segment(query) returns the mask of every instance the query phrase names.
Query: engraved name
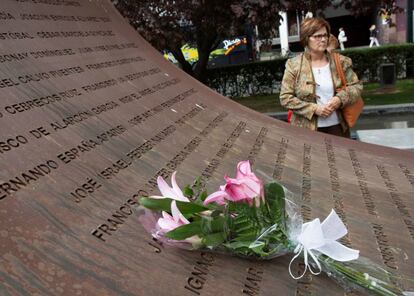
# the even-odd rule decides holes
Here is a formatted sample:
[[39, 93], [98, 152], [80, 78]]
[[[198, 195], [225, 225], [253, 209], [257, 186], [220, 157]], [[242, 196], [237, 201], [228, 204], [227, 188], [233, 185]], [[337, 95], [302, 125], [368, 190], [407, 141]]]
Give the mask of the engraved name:
[[106, 37], [111, 36], [115, 36], [115, 34], [110, 30], [105, 31], [101, 30], [96, 30], [98, 31], [44, 31], [36, 32], [37, 37], [42, 39], [59, 38], [82, 38], [95, 36]]
[[13, 1], [24, 3], [37, 4], [41, 4], [59, 6], [69, 6], [80, 7], [81, 5], [79, 1], [67, 0], [15, 0]]
[[[366, 178], [356, 154], [355, 150], [351, 149], [348, 150], [355, 173], [356, 177], [357, 176], [360, 189], [364, 199], [365, 205], [367, 212], [376, 218], [378, 218], [377, 210], [370, 192], [367, 185]], [[395, 261], [392, 254], [389, 249], [388, 244], [388, 240], [386, 234], [384, 233], [382, 225], [375, 223], [371, 223], [377, 244], [379, 248], [380, 253], [383, 260], [384, 264], [394, 269], [396, 268]]]
[[80, 91], [75, 88], [69, 90], [56, 93], [38, 98], [17, 103], [10, 105], [5, 106], [4, 108], [7, 113], [13, 115], [37, 108], [41, 108], [45, 106], [59, 102], [76, 97], [82, 95]]
[[186, 158], [189, 154], [195, 150], [200, 144], [202, 140], [200, 137], [196, 136], [180, 151], [171, 160], [148, 181], [150, 188], [155, 188], [157, 185], [157, 178], [158, 176], [162, 176], [167, 179]]
[[113, 101], [110, 101], [105, 103], [97, 105], [93, 107], [89, 110], [79, 112], [71, 115], [64, 118], [59, 121], [57, 121], [50, 123], [50, 125], [55, 131], [67, 128], [69, 126], [74, 125], [83, 121], [91, 117], [95, 117], [100, 114], [116, 108], [120, 106], [119, 104]]
[[196, 263], [193, 267], [190, 275], [187, 279], [187, 281], [184, 287], [189, 291], [196, 295], [200, 295], [203, 288], [207, 280], [207, 276], [209, 272], [209, 268], [214, 264], [214, 258], [212, 254], [201, 252], [201, 259], [196, 261]]
[[175, 104], [184, 100], [193, 94], [197, 92], [195, 91], [197, 90], [191, 89], [179, 94], [172, 98], [138, 115], [137, 115], [127, 121], [132, 125], [132, 126], [137, 125], [143, 122], [149, 118], [169, 107], [173, 106]]
[[7, 152], [11, 151], [28, 143], [28, 139], [25, 136], [21, 135], [16, 135], [18, 136], [14, 136], [4, 139], [0, 139], [0, 154], [3, 154]]
[[151, 69], [139, 72], [133, 73], [123, 76], [119, 77], [116, 79], [110, 79], [97, 82], [91, 84], [85, 85], [81, 87], [86, 93], [93, 92], [99, 90], [116, 85], [119, 83], [124, 83], [130, 81], [131, 81], [144, 77], [156, 74], [162, 71], [158, 68], [153, 68]]
[[[302, 200], [308, 202], [312, 201], [311, 200], [311, 194], [310, 196], [311, 188], [311, 145], [305, 143], [304, 145], [303, 160], [302, 183]], [[311, 216], [311, 209], [309, 206], [305, 205], [301, 205], [301, 213], [304, 220], [309, 220]]]
[[57, 49], [46, 49], [34, 51], [27, 52], [11, 53], [0, 54], [0, 63], [20, 61], [31, 58], [36, 59], [52, 57], [61, 56], [70, 56], [75, 55], [78, 53], [84, 54], [89, 53], [107, 51], [118, 50], [132, 48], [137, 48], [138, 46], [133, 43], [122, 43], [120, 44], [100, 45], [92, 47], [84, 47], [76, 49], [69, 48]]
[[408, 167], [402, 164], [399, 164], [399, 166], [407, 179], [412, 186], [413, 188], [414, 186], [414, 174], [410, 172], [408, 168], [406, 168]]
[[47, 21], [56, 21], [63, 22], [61, 21], [83, 22], [111, 22], [110, 18], [106, 17], [86, 16], [80, 16], [64, 15], [42, 14], [35, 14], [21, 13], [20, 15], [20, 19], [23, 20]]
[[377, 243], [379, 247], [381, 255], [386, 266], [393, 269], [397, 269], [397, 267], [395, 259], [388, 245], [388, 239], [386, 235], [384, 234], [383, 227], [381, 224], [375, 223], [371, 223], [371, 224], [373, 228]]
[[98, 135], [95, 139], [91, 139], [83, 140], [77, 145], [64, 152], [57, 155], [57, 158], [63, 162], [63, 163], [67, 164], [81, 156], [83, 153], [88, 152], [94, 149], [98, 146], [112, 138], [118, 136], [122, 134], [126, 131], [126, 128], [121, 125], [119, 125], [106, 131]]
[[274, 168], [273, 174], [273, 178], [280, 181], [283, 172], [284, 164], [286, 158], [286, 154], [289, 140], [284, 138], [282, 138], [280, 142], [280, 146], [279, 150], [277, 154], [276, 162]]
[[[204, 187], [206, 183], [212, 175], [217, 168], [220, 163], [220, 161], [227, 153], [232, 147], [236, 141], [247, 124], [246, 122], [241, 121], [236, 127], [230, 135], [222, 145], [220, 149], [202, 172], [201, 174], [202, 178], [200, 182], [201, 182], [202, 187]], [[224, 114], [227, 116], [227, 113]]]
[[73, 199], [76, 203], [79, 203], [84, 199], [90, 195], [95, 192], [100, 188], [103, 186], [99, 182], [92, 178], [87, 178], [85, 182], [80, 186], [70, 192], [70, 194], [69, 198]]
[[249, 151], [248, 160], [250, 161], [251, 165], [253, 165], [255, 161], [255, 159], [257, 155], [260, 151], [263, 145], [264, 141], [265, 138], [268, 132], [268, 129], [264, 127], [262, 127], [260, 131], [250, 152]]
[[16, 77], [11, 77], [0, 79], [0, 88], [13, 87], [22, 84], [26, 84], [32, 82], [39, 82], [39, 81], [68, 76], [82, 73], [86, 70], [79, 66], [74, 66], [76, 67], [71, 67], [54, 70], [51, 70], [47, 72], [42, 72], [31, 74], [23, 74]]
[[244, 282], [244, 286], [242, 290], [242, 294], [247, 295], [253, 296], [260, 295], [260, 284], [262, 280], [263, 270], [261, 267], [249, 267], [247, 270], [247, 275]]
[[364, 199], [365, 207], [368, 213], [376, 217], [378, 216], [377, 212], [373, 197], [372, 196], [368, 188], [365, 175], [361, 167], [361, 165], [357, 157], [355, 150], [351, 149], [348, 150], [354, 171], [355, 174], [357, 178], [359, 187], [361, 192]]
[[[332, 195], [334, 202], [334, 206], [335, 210], [338, 214], [344, 224], [348, 228], [347, 218], [344, 210], [343, 199], [341, 195], [339, 194], [340, 188], [338, 172], [336, 165], [336, 159], [334, 150], [330, 139], [325, 138], [325, 144], [328, 162], [329, 172], [330, 177], [331, 189], [333, 193]], [[348, 234], [340, 239], [342, 242], [349, 247], [351, 247], [350, 239]]]
[[26, 187], [29, 186], [33, 187], [35, 183], [36, 183], [41, 179], [46, 176], [50, 174], [60, 166], [56, 161], [52, 160], [48, 160], [41, 163], [30, 169], [20, 173], [13, 178], [5, 182], [0, 182], [0, 200], [1, 200]]
[[86, 68], [90, 70], [96, 70], [101, 69], [128, 64], [136, 62], [144, 61], [145, 60], [141, 57], [137, 56], [138, 57], [126, 58], [121, 59], [102, 62], [98, 63], [90, 64], [85, 65]]
[[410, 213], [408, 208], [402, 200], [394, 183], [392, 182], [388, 172], [385, 168], [385, 167], [381, 165], [377, 165], [378, 170], [381, 176], [382, 177], [386, 187], [393, 202], [397, 208], [400, 213], [401, 217], [406, 225], [411, 236], [414, 240], [414, 225], [411, 214]]
[[133, 214], [135, 209], [138, 205], [137, 198], [139, 196], [147, 196], [147, 193], [144, 191], [139, 191], [135, 194], [125, 202], [116, 210], [112, 214], [109, 218], [106, 219], [105, 223], [99, 225], [96, 229], [92, 230], [91, 234], [100, 240], [104, 242], [106, 241], [106, 236], [111, 236], [114, 232], [118, 230], [121, 225], [125, 224], [128, 218]]

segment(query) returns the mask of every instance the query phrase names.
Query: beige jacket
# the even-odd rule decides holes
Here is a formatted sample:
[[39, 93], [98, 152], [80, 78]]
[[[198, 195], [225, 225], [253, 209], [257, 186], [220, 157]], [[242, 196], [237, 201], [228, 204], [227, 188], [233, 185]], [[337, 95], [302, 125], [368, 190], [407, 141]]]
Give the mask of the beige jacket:
[[[315, 112], [317, 108], [316, 99], [317, 97], [315, 92], [316, 86], [311, 66], [311, 58], [309, 53], [305, 52], [287, 61], [280, 92], [280, 101], [282, 106], [293, 111], [291, 119], [291, 123], [296, 126], [308, 128], [313, 130], [317, 130], [317, 116]], [[363, 87], [356, 74], [352, 69], [352, 61], [350, 58], [340, 55], [340, 60], [345, 76], [347, 83], [346, 89], [334, 93], [341, 99], [341, 105], [337, 112], [340, 123], [344, 131], [349, 128], [343, 119], [340, 109], [347, 105], [354, 103], [361, 95]], [[326, 53], [328, 59], [330, 64], [330, 68], [334, 87], [337, 89], [341, 87], [341, 82], [336, 70], [335, 63], [330, 54]]]

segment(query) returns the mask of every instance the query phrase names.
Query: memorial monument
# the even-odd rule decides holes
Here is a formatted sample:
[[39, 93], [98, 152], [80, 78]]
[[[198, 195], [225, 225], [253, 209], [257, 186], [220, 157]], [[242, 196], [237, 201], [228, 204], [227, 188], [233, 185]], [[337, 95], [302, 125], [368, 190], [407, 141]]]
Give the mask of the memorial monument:
[[[289, 256], [261, 262], [210, 253], [186, 251], [165, 246], [154, 240], [143, 228], [137, 218], [137, 196], [156, 193], [156, 176], [168, 177], [177, 170], [180, 186], [200, 175], [206, 187], [212, 192], [220, 184], [225, 173], [232, 174], [236, 163], [249, 158], [257, 175], [265, 181], [276, 180], [303, 198], [302, 214], [306, 220], [326, 216], [333, 207], [350, 230], [344, 243], [378, 264], [394, 271], [400, 278], [394, 279], [404, 289], [413, 290], [414, 267], [414, 153], [362, 143], [299, 129], [244, 108], [219, 95], [185, 74], [165, 59], [133, 30], [110, 3], [104, 0], [3, 0], [0, 5], [0, 70], [0, 226], [0, 295], [316, 295], [344, 295], [343, 289], [325, 275], [305, 277], [298, 281], [291, 279], [287, 270]], [[299, 274], [304, 266], [296, 264], [295, 271]]]

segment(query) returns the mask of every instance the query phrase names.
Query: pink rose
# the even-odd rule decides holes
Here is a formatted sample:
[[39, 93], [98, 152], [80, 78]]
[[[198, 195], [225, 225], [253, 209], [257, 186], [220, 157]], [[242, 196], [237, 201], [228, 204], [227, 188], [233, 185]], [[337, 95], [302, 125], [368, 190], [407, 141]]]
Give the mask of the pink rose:
[[260, 203], [260, 199], [264, 200], [264, 193], [263, 184], [261, 180], [252, 172], [249, 161], [242, 161], [237, 164], [236, 178], [231, 178], [225, 175], [226, 184], [221, 186], [219, 191], [215, 192], [208, 196], [204, 202], [204, 205], [209, 204], [207, 203], [215, 202], [221, 205], [225, 203], [225, 200], [236, 202], [246, 202], [251, 206], [254, 204], [259, 207]]

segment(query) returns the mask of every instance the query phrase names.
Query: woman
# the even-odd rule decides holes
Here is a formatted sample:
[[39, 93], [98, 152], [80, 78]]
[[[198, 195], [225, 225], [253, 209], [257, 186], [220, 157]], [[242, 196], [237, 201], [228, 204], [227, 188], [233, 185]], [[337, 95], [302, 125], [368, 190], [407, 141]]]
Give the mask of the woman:
[[308, 18], [303, 21], [301, 25], [300, 39], [302, 44], [305, 48], [305, 52], [287, 61], [280, 94], [280, 101], [282, 106], [293, 111], [291, 122], [293, 125], [303, 127], [338, 136], [349, 137], [350, 133], [349, 128], [343, 119], [340, 109], [347, 105], [355, 102], [360, 95], [362, 90], [362, 85], [358, 79], [357, 75], [353, 72], [351, 59], [341, 55], [340, 60], [345, 76], [347, 83], [347, 87], [339, 92], [335, 91], [341, 87], [341, 81], [337, 73], [335, 63], [331, 56], [327, 51], [330, 33], [330, 26], [324, 19], [318, 18]]

